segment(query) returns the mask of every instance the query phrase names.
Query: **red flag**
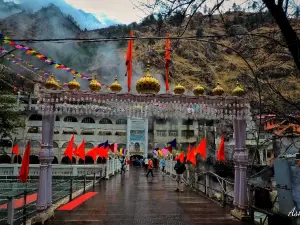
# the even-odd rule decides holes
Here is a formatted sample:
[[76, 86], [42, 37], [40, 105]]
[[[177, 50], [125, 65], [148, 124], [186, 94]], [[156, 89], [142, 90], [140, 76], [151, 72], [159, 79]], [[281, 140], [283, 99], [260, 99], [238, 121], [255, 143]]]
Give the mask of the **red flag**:
[[194, 149], [193, 149], [189, 151], [187, 157], [187, 161], [191, 162], [195, 167], [196, 165], [196, 155], [194, 151]]
[[12, 153], [16, 155], [17, 156], [18, 156], [19, 148], [17, 143], [12, 149]]
[[73, 134], [66, 149], [64, 153], [65, 156], [68, 156], [72, 164], [73, 147], [74, 143], [74, 134]]
[[184, 161], [184, 152], [182, 152], [179, 156], [175, 158], [175, 160], [179, 159], [182, 164]]
[[[127, 53], [126, 58], [127, 75], [128, 77], [128, 93], [132, 92], [131, 91], [131, 87], [132, 73], [132, 61], [133, 51], [132, 53], [133, 45], [133, 40], [129, 40], [128, 45]], [[133, 30], [131, 30], [130, 33], [130, 37], [133, 37], [134, 33], [133, 35]]]
[[86, 156], [91, 156], [92, 157], [94, 161], [96, 161], [98, 150], [98, 146], [95, 147], [88, 152], [87, 151]]
[[74, 155], [82, 159], [83, 160], [85, 160], [85, 144], [84, 139], [78, 148], [75, 148]]
[[115, 148], [116, 150], [115, 145], [117, 144], [114, 143], [110, 145], [109, 146], [109, 150], [111, 150], [111, 152], [115, 152]]
[[200, 154], [204, 160], [205, 158], [206, 160], [206, 138], [204, 138], [198, 146], [196, 150], [196, 152]]
[[26, 148], [23, 155], [21, 166], [18, 179], [22, 182], [25, 183], [27, 183], [28, 179], [29, 169], [29, 165], [30, 161], [29, 163], [30, 151], [30, 141], [28, 141], [27, 144]]
[[166, 148], [171, 154], [172, 152], [172, 146], [170, 146]]
[[224, 137], [223, 135], [219, 146], [219, 148], [217, 154], [217, 160], [220, 161], [224, 161], [225, 163], [225, 156], [224, 141]]
[[101, 157], [103, 157], [107, 159], [108, 158], [108, 154], [109, 148], [110, 147], [104, 148], [104, 146], [101, 146], [98, 151], [98, 155]]
[[168, 80], [169, 76], [169, 70], [171, 58], [170, 56], [171, 50], [169, 35], [169, 32], [167, 35], [168, 39], [166, 39], [166, 45], [165, 62], [166, 76], [165, 80], [166, 84], [166, 92], [170, 91], [169, 90], [169, 84]]

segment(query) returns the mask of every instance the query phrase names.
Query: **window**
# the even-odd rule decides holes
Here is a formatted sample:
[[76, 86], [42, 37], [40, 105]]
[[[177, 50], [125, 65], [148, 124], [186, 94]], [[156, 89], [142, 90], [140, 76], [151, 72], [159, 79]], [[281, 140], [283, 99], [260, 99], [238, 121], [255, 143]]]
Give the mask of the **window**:
[[63, 134], [76, 134], [77, 136], [77, 131], [75, 129], [71, 128], [66, 128], [63, 130]]
[[78, 122], [76, 118], [71, 116], [68, 116], [64, 118], [64, 122]]
[[178, 136], [178, 131], [176, 130], [169, 130], [169, 136], [176, 137]]
[[53, 142], [53, 148], [58, 148], [58, 143], [57, 142]]
[[125, 119], [118, 119], [116, 122], [116, 124], [127, 124], [127, 120]]
[[30, 144], [32, 148], [40, 148], [41, 146], [40, 142], [33, 140], [31, 140]]
[[100, 124], [113, 124], [111, 120], [107, 118], [104, 118], [100, 120], [99, 123]]
[[30, 116], [28, 120], [31, 121], [42, 121], [42, 116], [37, 114], [34, 114]]
[[162, 125], [166, 124], [167, 121], [164, 119], [156, 119], [156, 124]]
[[81, 135], [94, 135], [94, 130], [82, 130], [81, 133]]
[[86, 143], [85, 144], [85, 148], [90, 149], [94, 148], [94, 145], [92, 143], [88, 142]]
[[116, 132], [115, 135], [118, 136], [126, 136], [126, 132]]
[[112, 134], [112, 132], [108, 131], [100, 131], [98, 134], [98, 135], [103, 136], [113, 135]]
[[183, 130], [181, 134], [183, 138], [184, 137], [188, 137], [189, 138], [190, 137], [194, 137], [194, 130]]
[[39, 128], [37, 127], [31, 127], [28, 129], [28, 133], [40, 133], [39, 130]]
[[174, 125], [178, 125], [178, 120], [172, 119], [170, 119], [169, 122], [169, 124]]
[[[68, 146], [69, 142], [65, 142], [62, 146], [62, 148], [66, 148]], [[76, 148], [76, 144], [74, 143], [73, 145], [73, 149], [75, 149]]]
[[60, 121], [60, 119], [57, 115], [56, 117], [56, 120], [54, 121]]
[[183, 120], [182, 126], [183, 125], [193, 125], [193, 120], [187, 119], [189, 120]]
[[165, 130], [157, 130], [156, 133], [157, 131], [157, 136], [166, 137], [167, 135], [167, 131]]
[[83, 123], [95, 123], [95, 120], [93, 118], [87, 117], [83, 119], [82, 122]]

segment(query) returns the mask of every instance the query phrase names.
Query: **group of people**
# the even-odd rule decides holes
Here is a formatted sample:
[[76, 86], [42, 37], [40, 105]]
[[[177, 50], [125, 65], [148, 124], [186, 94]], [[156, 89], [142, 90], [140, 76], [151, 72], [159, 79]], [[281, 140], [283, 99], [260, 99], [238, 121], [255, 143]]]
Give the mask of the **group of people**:
[[[156, 166], [158, 166], [157, 164], [160, 164], [162, 173], [166, 172], [165, 171], [165, 169], [166, 163], [164, 159], [160, 159], [159, 161], [150, 157], [149, 157], [141, 161], [140, 162], [140, 166], [144, 165], [145, 168], [147, 173], [146, 176], [148, 178], [150, 174], [154, 178], [153, 169], [156, 163]], [[177, 192], [183, 192], [183, 173], [185, 172], [186, 168], [185, 164], [183, 163], [178, 159], [174, 167], [174, 169], [176, 172], [176, 178], [177, 186], [175, 190]], [[126, 166], [127, 162], [125, 157], [123, 155], [123, 157], [121, 160], [121, 174], [126, 171]]]

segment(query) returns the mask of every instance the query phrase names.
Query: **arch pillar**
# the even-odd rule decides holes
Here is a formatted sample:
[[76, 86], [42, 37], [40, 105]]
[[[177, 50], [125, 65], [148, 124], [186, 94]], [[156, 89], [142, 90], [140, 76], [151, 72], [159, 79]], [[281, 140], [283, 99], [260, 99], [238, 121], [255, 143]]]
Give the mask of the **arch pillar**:
[[40, 221], [43, 217], [42, 212], [47, 209], [52, 205], [52, 162], [54, 157], [53, 144], [53, 135], [55, 119], [55, 115], [52, 111], [51, 114], [43, 113], [42, 126], [42, 140], [41, 149], [39, 153], [40, 166], [40, 170], [38, 190], [37, 203], [36, 207], [38, 214], [36, 220]]
[[232, 215], [240, 219], [244, 219], [249, 216], [247, 216], [247, 205], [248, 201], [247, 196], [247, 173], [248, 157], [248, 153], [245, 147], [246, 145], [246, 119], [234, 119], [233, 124], [234, 129], [234, 133], [235, 149], [233, 157], [235, 171], [234, 190], [234, 210], [231, 211]]

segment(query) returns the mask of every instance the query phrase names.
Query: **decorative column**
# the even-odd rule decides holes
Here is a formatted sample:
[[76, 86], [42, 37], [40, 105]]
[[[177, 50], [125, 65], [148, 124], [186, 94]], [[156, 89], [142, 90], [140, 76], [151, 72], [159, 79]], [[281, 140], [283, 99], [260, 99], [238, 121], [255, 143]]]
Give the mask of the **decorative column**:
[[47, 205], [48, 207], [52, 206], [52, 163], [54, 158], [53, 143], [54, 130], [56, 114], [52, 114], [50, 116], [49, 114], [50, 126], [49, 138], [48, 151], [48, 160], [47, 177], [47, 181], [48, 183], [47, 188], [48, 186], [47, 193]]
[[247, 198], [247, 173], [248, 157], [248, 153], [246, 149], [246, 121], [247, 120], [243, 119], [239, 120], [239, 128], [238, 132], [239, 138], [239, 145], [240, 151], [239, 155], [240, 175], [240, 181], [239, 200], [239, 207], [241, 211], [242, 216], [246, 216], [247, 215], [246, 211], [248, 199]]
[[[52, 149], [52, 142], [51, 142], [53, 134], [53, 129], [54, 128], [50, 127], [54, 125], [52, 121], [53, 119], [52, 120], [53, 115], [51, 115], [44, 113], [42, 116], [42, 140], [41, 149], [39, 155], [40, 164], [39, 183], [38, 190], [37, 203], [36, 208], [39, 214], [40, 213], [48, 208], [48, 204], [49, 192], [48, 188], [49, 183], [48, 180], [50, 179], [52, 185], [52, 176], [48, 177], [48, 165], [50, 158], [50, 149]], [[52, 159], [53, 161], [53, 156]]]
[[246, 135], [246, 119], [236, 119], [233, 121], [234, 125], [234, 133], [235, 147], [235, 151], [233, 157], [235, 171], [234, 194], [234, 205], [235, 209], [230, 213], [234, 216], [242, 220], [246, 219], [247, 215], [246, 211], [247, 203], [247, 170], [248, 158], [248, 154], [245, 147]]

